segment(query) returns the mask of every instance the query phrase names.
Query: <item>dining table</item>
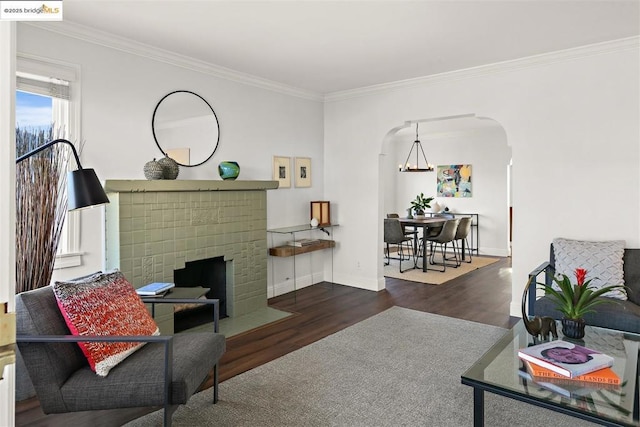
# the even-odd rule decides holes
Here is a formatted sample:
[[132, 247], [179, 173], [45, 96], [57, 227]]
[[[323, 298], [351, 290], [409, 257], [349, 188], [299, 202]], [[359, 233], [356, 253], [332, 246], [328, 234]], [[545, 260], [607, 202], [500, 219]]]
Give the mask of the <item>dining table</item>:
[[[399, 218], [399, 222], [404, 226], [410, 226], [415, 228], [419, 227], [423, 229], [422, 250], [423, 257], [422, 268], [423, 272], [427, 272], [427, 265], [426, 248], [427, 242], [425, 238], [428, 234], [429, 229], [440, 228], [443, 226], [446, 221], [450, 220], [450, 218], [442, 217], [414, 217], [412, 218]], [[417, 242], [414, 242], [414, 248], [417, 248]], [[417, 240], [417, 235], [413, 238]]]

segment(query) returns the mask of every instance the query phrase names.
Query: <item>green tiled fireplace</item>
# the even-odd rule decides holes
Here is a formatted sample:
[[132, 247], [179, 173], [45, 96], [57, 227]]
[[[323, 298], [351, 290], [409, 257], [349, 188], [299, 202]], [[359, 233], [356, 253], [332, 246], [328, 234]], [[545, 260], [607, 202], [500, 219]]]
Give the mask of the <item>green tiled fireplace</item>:
[[119, 268], [135, 287], [156, 281], [172, 282], [174, 269], [184, 268], [186, 262], [222, 256], [226, 262], [227, 298], [227, 312], [230, 317], [241, 316], [267, 306], [266, 190], [277, 188], [277, 181], [228, 181], [188, 180], [156, 181], [134, 180], [106, 180], [105, 187], [111, 203], [106, 206], [105, 232], [106, 238], [106, 268]]

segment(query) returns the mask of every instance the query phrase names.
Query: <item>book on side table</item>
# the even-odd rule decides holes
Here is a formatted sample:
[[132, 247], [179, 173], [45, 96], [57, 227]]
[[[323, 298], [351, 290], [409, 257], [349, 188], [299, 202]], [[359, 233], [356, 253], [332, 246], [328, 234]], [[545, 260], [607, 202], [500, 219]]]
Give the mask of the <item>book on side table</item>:
[[613, 366], [614, 358], [595, 350], [584, 347], [570, 342], [559, 340], [548, 342], [520, 349], [517, 354], [521, 359], [548, 369], [565, 377], [574, 378], [605, 368]]
[[585, 383], [598, 384], [621, 385], [621, 378], [609, 367], [597, 370], [574, 378], [570, 378], [559, 374], [551, 370], [527, 361], [523, 359], [523, 363], [526, 368], [527, 372], [531, 375], [533, 380], [538, 381], [552, 381], [558, 383]]
[[155, 283], [148, 284], [137, 289], [136, 290], [137, 294], [141, 296], [161, 296], [167, 293], [171, 288], [175, 287], [175, 283], [161, 282], [153, 282]]
[[606, 391], [614, 395], [620, 391], [620, 386], [611, 384], [587, 382], [570, 379], [562, 379], [538, 377], [533, 377], [524, 367], [517, 372], [522, 378], [538, 386], [569, 398], [581, 398], [601, 394]]

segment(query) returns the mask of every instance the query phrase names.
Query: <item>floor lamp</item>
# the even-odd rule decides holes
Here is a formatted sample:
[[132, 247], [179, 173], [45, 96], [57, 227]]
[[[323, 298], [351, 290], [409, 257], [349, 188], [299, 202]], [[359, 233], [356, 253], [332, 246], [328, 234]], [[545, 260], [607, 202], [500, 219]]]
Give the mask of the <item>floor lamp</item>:
[[68, 144], [71, 148], [78, 167], [77, 170], [68, 172], [67, 182], [68, 186], [68, 211], [109, 203], [109, 200], [93, 169], [83, 169], [74, 145], [69, 141], [65, 139], [57, 139], [46, 143], [39, 147], [21, 156], [16, 159], [16, 164], [56, 144], [61, 143]]
[[[68, 171], [67, 182], [68, 188], [67, 193], [68, 211], [109, 203], [109, 200], [93, 169], [83, 169], [74, 145], [66, 139], [54, 139], [15, 159], [17, 164], [54, 145], [60, 143], [66, 144], [70, 146], [78, 167], [77, 171]], [[7, 313], [7, 307], [4, 303], [4, 311], [0, 306], [0, 331], [12, 331], [6, 334], [4, 332], [0, 334], [0, 379], [5, 365], [16, 362], [16, 354], [13, 349], [13, 343], [15, 343], [15, 313]], [[34, 394], [30, 379], [16, 385], [18, 392]], [[17, 362], [18, 369], [24, 369], [23, 362]], [[25, 376], [19, 374], [18, 378]]]

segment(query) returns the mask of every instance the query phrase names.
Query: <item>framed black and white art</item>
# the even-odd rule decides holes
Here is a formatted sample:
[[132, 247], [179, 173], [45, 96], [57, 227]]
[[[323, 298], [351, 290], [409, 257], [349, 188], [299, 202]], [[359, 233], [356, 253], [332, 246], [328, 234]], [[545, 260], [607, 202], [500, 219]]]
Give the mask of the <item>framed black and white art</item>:
[[290, 164], [291, 160], [290, 157], [273, 156], [273, 180], [280, 182], [278, 188], [287, 188], [291, 187], [291, 181]]
[[295, 166], [294, 172], [295, 174], [295, 187], [311, 187], [311, 158], [303, 157], [296, 157], [294, 162]]

